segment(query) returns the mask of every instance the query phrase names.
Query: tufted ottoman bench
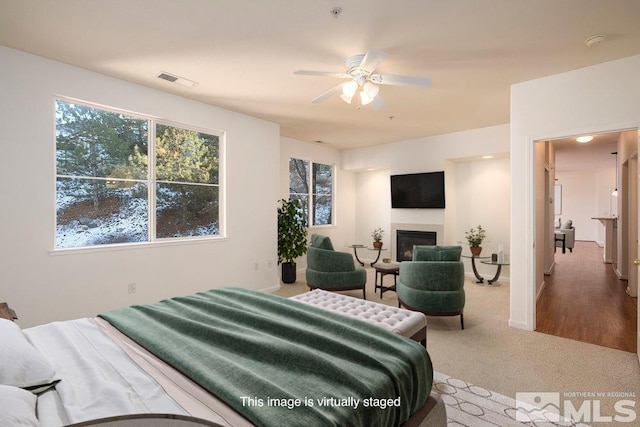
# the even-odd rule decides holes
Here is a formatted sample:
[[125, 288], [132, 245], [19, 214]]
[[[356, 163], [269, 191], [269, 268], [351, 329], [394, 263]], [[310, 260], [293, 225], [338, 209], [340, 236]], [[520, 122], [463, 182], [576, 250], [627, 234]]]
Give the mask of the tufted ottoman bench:
[[294, 296], [289, 298], [297, 301], [367, 322], [376, 325], [393, 332], [413, 339], [421, 343], [426, 347], [426, 317], [421, 313], [385, 305], [319, 289]]

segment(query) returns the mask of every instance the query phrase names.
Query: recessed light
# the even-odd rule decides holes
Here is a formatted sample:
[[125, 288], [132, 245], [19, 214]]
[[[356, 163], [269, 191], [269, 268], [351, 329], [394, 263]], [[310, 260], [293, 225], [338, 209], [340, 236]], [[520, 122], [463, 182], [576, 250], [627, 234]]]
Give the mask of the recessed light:
[[575, 140], [580, 143], [585, 143], [589, 142], [593, 140], [593, 136], [589, 135], [586, 135], [575, 138], [577, 139]]
[[486, 155], [481, 157], [483, 158], [481, 159], [491, 159], [495, 157], [492, 155]]

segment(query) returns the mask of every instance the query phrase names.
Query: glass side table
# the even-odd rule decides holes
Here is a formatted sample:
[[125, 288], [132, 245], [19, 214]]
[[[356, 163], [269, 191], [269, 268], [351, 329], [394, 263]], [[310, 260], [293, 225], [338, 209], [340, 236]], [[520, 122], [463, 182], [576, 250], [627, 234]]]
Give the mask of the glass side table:
[[354, 250], [354, 254], [357, 261], [361, 266], [364, 266], [364, 263], [361, 261], [360, 260], [358, 256], [357, 249], [363, 249], [368, 248], [364, 245], [358, 244], [353, 244], [348, 246]]
[[490, 285], [494, 285], [494, 283], [498, 280], [501, 273], [502, 266], [508, 266], [509, 264], [508, 262], [502, 261], [504, 262], [493, 261], [491, 259], [487, 260], [484, 260], [480, 262], [484, 264], [497, 266], [496, 274], [495, 275], [492, 279], [488, 280], [488, 284]]
[[[474, 274], [477, 280], [476, 283], [480, 284], [484, 283], [484, 279], [478, 272], [476, 267], [475, 260], [477, 259], [484, 260], [492, 258], [488, 256], [461, 255], [461, 257], [466, 258], [470, 258], [473, 271]], [[485, 261], [480, 261], [483, 262]]]
[[353, 244], [348, 246], [348, 247], [353, 249], [354, 251], [354, 255], [357, 261], [362, 267], [366, 264], [360, 260], [358, 256], [357, 250], [360, 249], [366, 249], [372, 251], [377, 251], [377, 255], [375, 260], [369, 264], [373, 267], [375, 263], [377, 263], [380, 257], [382, 251], [386, 250], [386, 248], [376, 248], [368, 247], [365, 245], [357, 244]]

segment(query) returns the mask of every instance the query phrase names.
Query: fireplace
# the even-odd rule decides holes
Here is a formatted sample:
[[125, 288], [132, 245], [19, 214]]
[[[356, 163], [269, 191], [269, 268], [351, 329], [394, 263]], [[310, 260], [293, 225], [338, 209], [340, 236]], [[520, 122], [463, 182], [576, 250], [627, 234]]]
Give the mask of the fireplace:
[[434, 231], [423, 231], [401, 230], [396, 230], [396, 259], [398, 262], [403, 261], [408, 261], [412, 260], [413, 248], [416, 245], [437, 245], [437, 233]]

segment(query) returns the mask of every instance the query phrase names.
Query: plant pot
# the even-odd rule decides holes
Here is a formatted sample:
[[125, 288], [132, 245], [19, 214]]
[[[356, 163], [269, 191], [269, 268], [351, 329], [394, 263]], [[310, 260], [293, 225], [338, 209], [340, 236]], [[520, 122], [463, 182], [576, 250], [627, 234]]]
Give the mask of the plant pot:
[[473, 256], [479, 256], [482, 250], [482, 247], [470, 247], [470, 250]]
[[282, 282], [288, 284], [295, 283], [296, 279], [296, 264], [289, 262], [283, 262], [281, 265], [281, 278]]
[[383, 242], [381, 241], [374, 241], [373, 243], [373, 247], [376, 249], [378, 249], [382, 248]]

